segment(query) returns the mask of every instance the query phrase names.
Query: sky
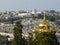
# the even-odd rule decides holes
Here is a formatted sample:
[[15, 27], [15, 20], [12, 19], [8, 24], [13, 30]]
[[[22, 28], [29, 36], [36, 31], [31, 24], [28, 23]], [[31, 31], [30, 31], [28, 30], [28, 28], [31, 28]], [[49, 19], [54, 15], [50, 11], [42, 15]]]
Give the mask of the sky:
[[47, 10], [53, 10], [60, 11], [60, 0], [0, 0], [0, 11], [14, 11], [23, 10], [27, 10], [36, 9], [40, 11]]

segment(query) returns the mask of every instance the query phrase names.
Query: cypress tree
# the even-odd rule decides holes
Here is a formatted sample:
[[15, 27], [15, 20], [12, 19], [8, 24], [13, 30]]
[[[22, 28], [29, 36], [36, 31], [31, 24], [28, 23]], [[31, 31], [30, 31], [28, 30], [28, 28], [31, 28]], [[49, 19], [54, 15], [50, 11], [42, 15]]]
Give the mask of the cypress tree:
[[23, 27], [20, 22], [16, 22], [15, 26], [13, 30], [14, 30], [14, 34], [13, 32], [14, 36], [13, 45], [22, 45], [22, 29]]

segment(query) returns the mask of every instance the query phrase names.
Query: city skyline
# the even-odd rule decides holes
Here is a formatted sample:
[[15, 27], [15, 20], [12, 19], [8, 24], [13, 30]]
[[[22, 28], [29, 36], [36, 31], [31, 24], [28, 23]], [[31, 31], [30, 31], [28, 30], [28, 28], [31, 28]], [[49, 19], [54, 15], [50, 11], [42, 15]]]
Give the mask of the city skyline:
[[13, 11], [26, 10], [36, 9], [40, 11], [45, 10], [53, 10], [60, 11], [59, 9], [60, 9], [59, 3], [60, 5], [60, 0], [44, 0], [46, 1], [42, 0], [37, 0], [39, 1], [35, 0], [0, 0], [0, 11]]

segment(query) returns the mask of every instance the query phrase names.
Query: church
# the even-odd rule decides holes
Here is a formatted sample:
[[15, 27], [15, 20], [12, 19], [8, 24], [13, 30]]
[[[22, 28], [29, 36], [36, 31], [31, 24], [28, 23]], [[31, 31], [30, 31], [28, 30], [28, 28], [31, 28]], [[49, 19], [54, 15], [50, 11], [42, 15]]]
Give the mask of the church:
[[55, 34], [56, 34], [56, 32], [55, 28], [51, 27], [49, 22], [50, 21], [46, 20], [46, 16], [44, 11], [44, 16], [42, 20], [39, 25], [39, 29], [36, 28], [36, 22], [35, 25], [32, 31], [33, 33], [33, 38], [35, 43], [33, 44], [36, 45], [59, 45], [58, 40], [57, 42], [57, 38]]
[[36, 21], [34, 27], [32, 31], [34, 34], [38, 32], [48, 32], [55, 31], [56, 32], [55, 28], [54, 30], [53, 27], [52, 28], [48, 20], [46, 18], [46, 14], [44, 10], [44, 16], [42, 20], [39, 25], [38, 24], [39, 29], [36, 28]]

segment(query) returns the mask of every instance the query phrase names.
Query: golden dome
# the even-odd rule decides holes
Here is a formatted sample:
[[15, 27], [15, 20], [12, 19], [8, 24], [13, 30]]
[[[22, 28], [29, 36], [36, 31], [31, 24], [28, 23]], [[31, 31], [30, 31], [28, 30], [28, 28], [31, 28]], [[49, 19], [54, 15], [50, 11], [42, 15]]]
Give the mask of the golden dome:
[[42, 21], [40, 22], [39, 27], [41, 31], [45, 31], [49, 30], [50, 25], [48, 21], [47, 22], [45, 15], [45, 11], [44, 13], [44, 17]]
[[33, 30], [32, 29], [33, 33], [36, 33], [38, 31], [35, 26]]
[[36, 33], [40, 31], [42, 32], [46, 32], [49, 31], [50, 27], [50, 25], [48, 21], [47, 22], [45, 15], [45, 11], [44, 13], [44, 17], [42, 21], [41, 21], [39, 25], [39, 29], [36, 29], [36, 21], [35, 23], [34, 30], [33, 28], [33, 33]]
[[45, 11], [44, 12], [44, 17], [42, 21], [40, 22], [39, 26], [45, 26], [43, 25], [50, 26], [49, 22], [46, 20]]
[[36, 22], [34, 22], [35, 26], [34, 24], [34, 29], [32, 30], [34, 34], [35, 33], [39, 31], [36, 29]]

